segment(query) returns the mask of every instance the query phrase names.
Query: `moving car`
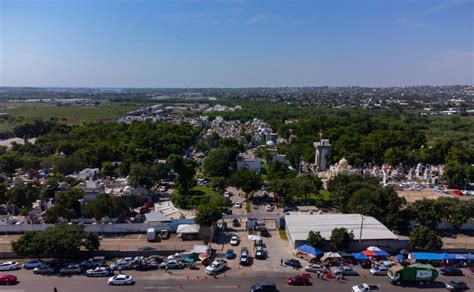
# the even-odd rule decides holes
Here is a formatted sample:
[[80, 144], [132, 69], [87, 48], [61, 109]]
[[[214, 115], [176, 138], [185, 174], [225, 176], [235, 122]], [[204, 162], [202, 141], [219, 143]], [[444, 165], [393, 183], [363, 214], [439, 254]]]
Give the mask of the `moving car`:
[[309, 279], [308, 275], [299, 275], [292, 277], [288, 278], [287, 282], [289, 285], [296, 286], [308, 286], [312, 285], [312, 284]]
[[432, 283], [438, 276], [438, 272], [433, 266], [424, 264], [413, 264], [409, 266], [405, 266], [398, 264], [391, 267], [390, 268], [387, 275], [391, 283], [397, 285], [402, 285], [406, 284], [415, 283], [421, 285]]
[[376, 285], [370, 285], [366, 283], [362, 283], [364, 284], [357, 285], [352, 287], [352, 292], [370, 292], [374, 291], [379, 290], [379, 287]]
[[450, 291], [458, 291], [467, 290], [468, 288], [466, 283], [462, 281], [450, 281], [445, 284], [447, 289]]
[[59, 273], [60, 275], [73, 274], [79, 274], [83, 271], [82, 270], [80, 266], [81, 265], [68, 265], [65, 267], [60, 269]]
[[305, 271], [310, 272], [316, 273], [319, 272], [325, 272], [326, 270], [327, 269], [323, 266], [319, 264], [310, 264], [309, 266], [305, 268]]
[[278, 290], [276, 286], [273, 282], [259, 282], [251, 286], [250, 291], [251, 292], [277, 292]]
[[134, 284], [134, 282], [132, 276], [123, 274], [119, 274], [109, 278], [107, 282], [109, 286], [110, 285], [130, 285]]
[[235, 258], [236, 254], [234, 253], [233, 249], [229, 249], [227, 250], [225, 255], [226, 259], [231, 259]]
[[373, 275], [375, 275], [386, 276], [388, 272], [388, 268], [382, 265], [378, 265], [370, 269], [370, 273]]
[[337, 275], [341, 274], [345, 276], [358, 276], [358, 272], [352, 267], [348, 266], [342, 266], [344, 267], [339, 267], [334, 270], [334, 274]]
[[33, 269], [37, 267], [45, 264], [45, 262], [39, 259], [35, 259], [28, 261], [23, 264], [22, 267], [25, 269]]
[[218, 273], [222, 271], [227, 268], [227, 262], [223, 260], [217, 260], [215, 261], [214, 261], [209, 265], [205, 268], [205, 272], [210, 275], [215, 274], [213, 273]]
[[1, 264], [0, 265], [0, 271], [10, 271], [19, 269], [20, 267], [18, 263], [19, 262], [12, 261], [8, 261]]
[[13, 275], [4, 274], [0, 276], [0, 285], [12, 285], [18, 283], [18, 281], [17, 277]]
[[266, 258], [266, 254], [265, 249], [261, 246], [257, 246], [255, 250], [255, 257], [256, 259], [260, 259], [262, 260]]
[[448, 276], [462, 276], [463, 274], [462, 270], [454, 267], [447, 267], [449, 268], [444, 268], [439, 270], [441, 275]]
[[48, 265], [45, 264], [38, 266], [33, 269], [33, 273], [36, 274], [51, 274], [55, 272], [55, 270], [51, 267]]
[[241, 251], [240, 258], [240, 262], [239, 260], [240, 265], [244, 265], [244, 266], [249, 264], [250, 262], [250, 255], [248, 249], [245, 247], [243, 247]]
[[89, 277], [104, 277], [113, 275], [113, 271], [110, 268], [106, 267], [96, 267], [98, 268], [87, 270], [86, 272], [86, 276]]
[[298, 260], [294, 259], [289, 259], [284, 261], [284, 265], [291, 267], [296, 268], [298, 269], [302, 267], [301, 263]]
[[239, 241], [239, 237], [234, 235], [234, 236], [231, 237], [230, 241], [230, 245], [235, 246], [237, 246], [238, 245], [240, 240]]

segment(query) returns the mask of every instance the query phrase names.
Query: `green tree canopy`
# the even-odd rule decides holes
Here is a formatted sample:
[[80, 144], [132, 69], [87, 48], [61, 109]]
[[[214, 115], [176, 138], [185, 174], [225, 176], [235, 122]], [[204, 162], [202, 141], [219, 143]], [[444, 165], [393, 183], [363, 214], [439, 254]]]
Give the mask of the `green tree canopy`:
[[222, 218], [222, 213], [220, 207], [213, 203], [208, 203], [210, 204], [203, 204], [197, 207], [196, 217], [195, 218], [195, 222], [202, 225], [209, 226], [213, 223]]
[[243, 169], [233, 173], [230, 178], [230, 184], [238, 188], [241, 188], [247, 195], [261, 188], [263, 184], [262, 178], [259, 174], [254, 171], [247, 169]]
[[12, 249], [18, 256], [35, 257], [47, 257], [62, 258], [69, 257], [80, 251], [81, 247], [83, 247], [89, 251], [99, 250], [100, 242], [97, 234], [86, 232], [85, 233], [82, 226], [74, 225], [61, 225], [63, 224], [48, 228], [44, 231], [38, 232], [27, 232], [21, 236], [18, 240], [12, 242]]
[[12, 188], [7, 191], [6, 194], [7, 201], [21, 208], [31, 208], [33, 202], [40, 198], [40, 190], [32, 183], [27, 183], [25, 184], [20, 184], [16, 185]]
[[332, 243], [336, 250], [344, 250], [349, 247], [354, 238], [354, 235], [352, 231], [348, 232], [346, 228], [336, 228], [332, 230], [330, 239]]
[[409, 238], [409, 244], [412, 249], [422, 251], [433, 251], [440, 250], [443, 244], [441, 239], [431, 228], [421, 225], [416, 225], [410, 233]]
[[16, 171], [16, 169], [21, 167], [22, 165], [22, 159], [16, 152], [10, 151], [0, 156], [0, 171], [4, 172], [6, 174], [12, 179], [14, 174]]
[[129, 208], [125, 200], [121, 197], [112, 197], [107, 194], [103, 193], [97, 196], [93, 201], [85, 205], [83, 209], [83, 215], [87, 218], [94, 218], [98, 221], [105, 217], [114, 218], [126, 216], [129, 211]]
[[326, 239], [322, 237], [319, 231], [317, 232], [311, 231], [308, 233], [307, 244], [315, 248], [323, 248], [326, 242]]

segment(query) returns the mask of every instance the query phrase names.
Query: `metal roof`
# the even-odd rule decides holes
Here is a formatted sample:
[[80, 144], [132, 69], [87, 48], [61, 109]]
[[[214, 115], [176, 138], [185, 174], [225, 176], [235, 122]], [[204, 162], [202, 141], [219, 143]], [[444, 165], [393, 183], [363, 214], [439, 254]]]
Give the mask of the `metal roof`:
[[159, 212], [151, 212], [145, 214], [146, 220], [149, 222], [168, 222], [172, 221], [171, 219], [166, 217], [163, 213]]
[[306, 240], [310, 231], [319, 231], [322, 237], [329, 240], [333, 229], [344, 227], [349, 231], [353, 231], [354, 237], [355, 240], [359, 240], [360, 235], [361, 223], [362, 217], [363, 219], [362, 240], [391, 239], [398, 239], [397, 236], [375, 218], [368, 216], [362, 216], [359, 214], [316, 214], [312, 215], [296, 214], [285, 215], [286, 225], [293, 240]]

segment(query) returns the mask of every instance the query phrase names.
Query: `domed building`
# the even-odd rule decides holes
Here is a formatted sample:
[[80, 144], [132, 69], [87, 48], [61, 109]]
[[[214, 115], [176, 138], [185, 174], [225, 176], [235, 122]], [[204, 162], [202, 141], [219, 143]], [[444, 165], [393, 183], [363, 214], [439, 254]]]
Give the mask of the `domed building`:
[[358, 173], [358, 170], [357, 169], [353, 169], [349, 164], [348, 160], [344, 157], [343, 158], [339, 160], [339, 162], [334, 165], [330, 167], [330, 177], [337, 176], [335, 175], [342, 174], [354, 174]]

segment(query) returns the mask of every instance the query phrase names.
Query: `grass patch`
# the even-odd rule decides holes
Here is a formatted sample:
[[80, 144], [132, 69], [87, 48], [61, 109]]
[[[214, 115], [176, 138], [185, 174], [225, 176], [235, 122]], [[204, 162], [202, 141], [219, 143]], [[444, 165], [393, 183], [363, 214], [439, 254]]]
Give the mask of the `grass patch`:
[[7, 131], [22, 123], [38, 119], [48, 120], [52, 118], [56, 118], [61, 122], [71, 125], [76, 124], [80, 124], [90, 122], [109, 121], [113, 121], [121, 115], [141, 107], [141, 105], [123, 105], [115, 104], [111, 105], [106, 105], [95, 107], [71, 106], [54, 106], [50, 105], [46, 106], [29, 106], [23, 105], [5, 110], [3, 111], [11, 114], [11, 118], [0, 121], [0, 131]]
[[195, 186], [189, 190], [190, 197], [191, 196], [207, 196], [205, 195], [211, 196], [216, 195], [215, 191], [210, 188], [203, 186]]
[[288, 240], [288, 238], [285, 230], [284, 229], [280, 229], [278, 230], [280, 238], [283, 240], [289, 241]]

